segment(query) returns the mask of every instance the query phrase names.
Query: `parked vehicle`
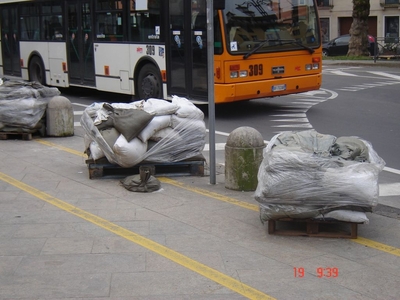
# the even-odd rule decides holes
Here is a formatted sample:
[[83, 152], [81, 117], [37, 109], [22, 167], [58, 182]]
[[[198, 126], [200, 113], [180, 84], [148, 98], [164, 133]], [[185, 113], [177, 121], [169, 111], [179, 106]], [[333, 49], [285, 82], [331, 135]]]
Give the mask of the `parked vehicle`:
[[[323, 44], [323, 56], [332, 56], [347, 55], [348, 51], [350, 36], [351, 35], [347, 34], [338, 37], [329, 41], [329, 42]], [[372, 35], [368, 35], [368, 50], [370, 54], [370, 55], [374, 55], [375, 39]]]

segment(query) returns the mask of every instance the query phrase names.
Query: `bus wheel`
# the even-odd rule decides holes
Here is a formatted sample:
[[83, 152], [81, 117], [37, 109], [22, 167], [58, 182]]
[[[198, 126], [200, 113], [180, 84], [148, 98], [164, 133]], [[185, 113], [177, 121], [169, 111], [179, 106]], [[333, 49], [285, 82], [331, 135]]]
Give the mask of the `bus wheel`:
[[137, 94], [139, 99], [162, 98], [162, 87], [161, 76], [159, 70], [154, 65], [150, 64], [146, 64], [140, 69], [138, 76], [138, 80], [137, 84], [138, 92]]
[[29, 79], [30, 81], [34, 81], [40, 83], [41, 85], [45, 85], [46, 84], [45, 75], [45, 71], [44, 66], [42, 61], [38, 56], [34, 56], [31, 60], [29, 64], [28, 73], [29, 71]]

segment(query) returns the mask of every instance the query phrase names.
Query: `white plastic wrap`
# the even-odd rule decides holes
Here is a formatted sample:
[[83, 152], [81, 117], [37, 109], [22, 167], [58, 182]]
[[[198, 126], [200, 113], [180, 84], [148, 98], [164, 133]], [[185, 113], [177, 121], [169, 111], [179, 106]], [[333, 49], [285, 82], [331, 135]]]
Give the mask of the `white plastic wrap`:
[[46, 110], [49, 101], [52, 97], [61, 94], [57, 88], [48, 88], [34, 82], [4, 81], [0, 86], [0, 123], [2, 123], [1, 127], [19, 128], [30, 129], [34, 129], [42, 118]]
[[[378, 202], [379, 191], [378, 182], [378, 175], [386, 164], [373, 149], [369, 142], [355, 137], [348, 138], [348, 140], [362, 141], [363, 151], [357, 151], [365, 154], [363, 158], [367, 157], [366, 161], [359, 161], [343, 159], [337, 149], [336, 138], [330, 135], [322, 135], [313, 130], [280, 134], [273, 137], [265, 150], [263, 160], [258, 171], [258, 184], [255, 194], [255, 198], [260, 204], [261, 220], [285, 218], [310, 218], [342, 207], [351, 208], [357, 207], [365, 211], [370, 211]], [[363, 159], [357, 156], [358, 160]]]
[[[112, 146], [108, 144], [95, 124], [95, 120], [103, 119], [108, 116], [103, 110], [103, 103], [95, 103], [85, 109], [81, 118], [81, 124], [85, 131], [87, 136], [98, 145], [110, 163], [114, 163], [124, 167], [131, 167], [143, 161], [164, 163], [165, 162], [178, 162], [201, 154], [205, 145], [206, 130], [203, 113], [189, 101], [180, 97], [180, 105], [173, 103], [166, 104], [167, 101], [159, 99], [159, 106], [155, 99], [150, 99], [149, 105], [145, 100], [128, 103], [114, 103], [110, 105], [116, 108], [133, 109], [141, 109], [153, 114], [155, 116], [151, 122], [140, 132], [136, 138], [129, 142], [120, 139]], [[185, 118], [180, 118], [174, 124], [174, 129], [172, 126], [171, 118], [182, 106], [188, 114]], [[157, 141], [154, 145], [153, 141]]]

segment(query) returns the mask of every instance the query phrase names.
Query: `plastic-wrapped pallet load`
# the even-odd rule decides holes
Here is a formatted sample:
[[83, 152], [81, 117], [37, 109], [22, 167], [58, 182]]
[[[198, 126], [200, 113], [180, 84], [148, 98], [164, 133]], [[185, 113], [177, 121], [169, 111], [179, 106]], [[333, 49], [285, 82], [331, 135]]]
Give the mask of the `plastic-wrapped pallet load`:
[[129, 103], [95, 103], [85, 109], [80, 122], [86, 133], [85, 142], [85, 152], [94, 160], [104, 157], [110, 162], [126, 168], [134, 166], [143, 161], [156, 162], [178, 162], [201, 154], [205, 144], [206, 129], [203, 112], [187, 99], [174, 96], [171, 102], [160, 99], [152, 99], [137, 101]]
[[[264, 157], [258, 172], [258, 184], [255, 194], [255, 199], [260, 203], [260, 216], [262, 221], [285, 218], [332, 218], [345, 221], [353, 221], [348, 212], [354, 211], [354, 218], [360, 219], [358, 212], [372, 211], [372, 208], [378, 204], [379, 189], [378, 182], [378, 176], [384, 167], [385, 163], [374, 150], [370, 143], [357, 137], [338, 137], [319, 133], [313, 130], [295, 132], [285, 132], [274, 136], [264, 151]], [[345, 211], [342, 215], [339, 211]]]
[[33, 130], [38, 130], [44, 126], [41, 121], [46, 111], [47, 106], [51, 98], [61, 94], [57, 88], [51, 88], [43, 86], [35, 82], [28, 82], [7, 80], [0, 83], [0, 130], [6, 132], [30, 132]]

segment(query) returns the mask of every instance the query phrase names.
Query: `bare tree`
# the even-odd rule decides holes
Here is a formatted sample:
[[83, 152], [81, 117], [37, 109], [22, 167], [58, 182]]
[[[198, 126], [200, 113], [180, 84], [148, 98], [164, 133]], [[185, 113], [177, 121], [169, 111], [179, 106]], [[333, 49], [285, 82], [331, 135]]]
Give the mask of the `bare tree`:
[[352, 11], [353, 22], [349, 32], [351, 36], [349, 43], [349, 48], [347, 56], [369, 56], [368, 45], [368, 40], [367, 36], [368, 26], [368, 19], [370, 11], [370, 0], [353, 0], [353, 13]]

